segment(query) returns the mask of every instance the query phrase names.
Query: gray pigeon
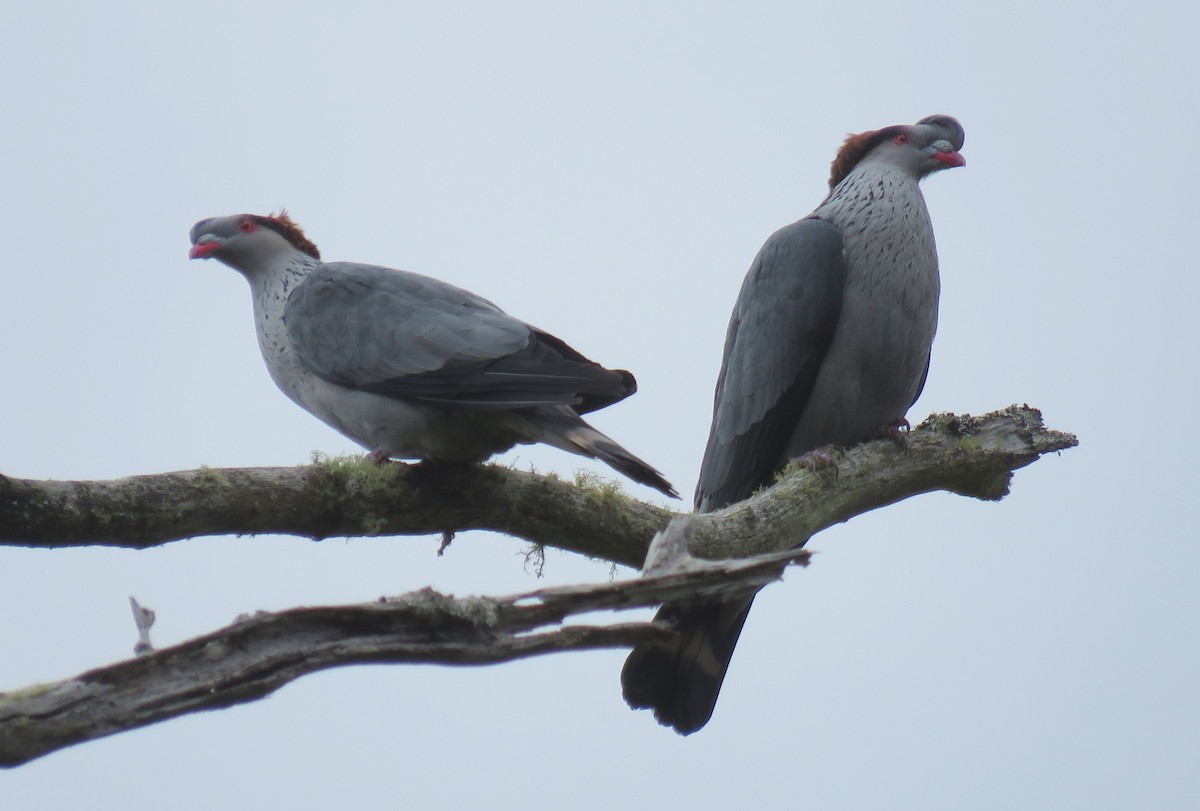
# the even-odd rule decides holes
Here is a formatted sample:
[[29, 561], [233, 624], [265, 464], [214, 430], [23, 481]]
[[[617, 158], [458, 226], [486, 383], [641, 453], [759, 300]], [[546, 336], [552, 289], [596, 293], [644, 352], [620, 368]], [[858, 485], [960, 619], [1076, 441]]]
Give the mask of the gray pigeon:
[[[933, 172], [966, 164], [960, 153], [965, 133], [955, 118], [935, 114], [911, 126], [893, 126], [848, 137], [833, 163], [829, 195], [811, 215], [774, 233], [759, 252], [746, 276], [728, 328], [722, 368], [716, 386], [714, 416], [694, 502], [700, 511], [713, 511], [747, 498], [792, 460], [827, 445], [848, 446], [879, 436], [900, 436], [906, 413], [924, 387], [936, 325], [940, 282], [933, 230], [918, 182]], [[735, 601], [663, 606], [657, 618], [678, 632], [671, 644], [635, 647], [622, 672], [624, 695], [633, 708], [652, 708], [658, 721], [686, 735], [708, 723], [753, 595]]]
[[630, 478], [675, 498], [678, 494], [659, 472], [581, 419], [580, 415], [620, 401], [636, 391], [635, 378], [625, 370], [608, 370], [581, 355], [559, 339], [509, 316], [485, 299], [441, 281], [405, 271], [348, 262], [322, 263], [318, 249], [285, 213], [276, 216], [236, 215], [202, 220], [192, 228], [190, 258], [216, 258], [242, 273], [250, 283], [260, 348], [274, 382], [290, 399], [381, 459], [390, 457], [462, 463], [480, 462], [515, 445], [539, 442], [602, 461]]

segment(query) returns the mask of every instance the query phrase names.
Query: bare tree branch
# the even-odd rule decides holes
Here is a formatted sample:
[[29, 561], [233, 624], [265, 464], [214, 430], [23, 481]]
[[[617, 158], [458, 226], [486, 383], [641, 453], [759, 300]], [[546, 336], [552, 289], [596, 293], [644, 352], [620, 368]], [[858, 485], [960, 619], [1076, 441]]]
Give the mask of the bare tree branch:
[[[333, 536], [420, 535], [478, 529], [497, 531], [542, 544], [634, 566], [641, 565], [650, 538], [670, 521], [672, 511], [623, 496], [617, 486], [584, 476], [574, 483], [493, 465], [425, 468], [398, 464], [378, 466], [365, 459], [337, 459], [297, 468], [212, 469], [131, 477], [110, 481], [39, 481], [0, 477], [0, 544], [40, 547], [95, 545], [142, 548], [200, 535], [279, 533], [317, 539]], [[986, 499], [1002, 499], [1012, 472], [1044, 455], [1077, 445], [1075, 436], [1046, 429], [1036, 408], [1014, 406], [980, 417], [935, 415], [909, 434], [907, 452], [882, 439], [847, 450], [833, 469], [791, 471], [777, 486], [744, 503], [698, 520], [695, 553], [705, 557], [738, 556], [802, 545], [814, 533], [866, 511], [924, 492], [944, 490]]]
[[[65, 746], [187, 713], [256, 699], [313, 670], [364, 662], [427, 662], [483, 664], [561, 650], [632, 646], [670, 632], [647, 622], [545, 629], [578, 612], [646, 606], [754, 589], [777, 577], [786, 562], [807, 560], [797, 549], [822, 528], [919, 493], [941, 489], [991, 501], [1005, 496], [1012, 472], [1044, 455], [1077, 445], [1074, 435], [1047, 430], [1035, 408], [1013, 406], [981, 417], [935, 415], [909, 434], [906, 449], [886, 440], [838, 452], [835, 466], [785, 471], [778, 484], [722, 512], [690, 516], [660, 537], [648, 560], [648, 575], [637, 581], [546, 590], [516, 597], [455, 600], [428, 590], [368, 605], [300, 609], [251, 617], [212, 634], [154, 653], [147, 637], [154, 613], [132, 602], [143, 656], [53, 684], [0, 694], [0, 764], [16, 765]], [[0, 477], [0, 544], [53, 547], [95, 544], [142, 548], [197, 535], [268, 532], [322, 538], [334, 535], [423, 534], [485, 528], [636, 567], [646, 558], [650, 539], [673, 518], [667, 509], [624, 497], [617, 487], [586, 478], [573, 483], [493, 466], [466, 467], [378, 465], [364, 460], [332, 460], [300, 468], [191, 471], [99, 482], [44, 482]], [[703, 558], [757, 558], [719, 564], [693, 560], [684, 550]]]
[[1078, 439], [1072, 434], [1046, 429], [1038, 409], [1016, 405], [982, 416], [933, 414], [908, 434], [906, 449], [884, 439], [851, 448], [837, 461], [836, 467], [810, 471], [792, 464], [776, 485], [720, 512], [709, 514], [697, 525], [691, 551], [699, 557], [720, 558], [761, 554], [800, 546], [817, 532], [866, 512], [925, 492], [944, 491], [995, 502], [1007, 496], [1013, 472], [1045, 455], [1078, 446]]
[[670, 632], [649, 622], [559, 626], [566, 617], [584, 612], [654, 606], [664, 601], [717, 596], [760, 587], [780, 578], [788, 563], [808, 564], [808, 553], [800, 550], [719, 564], [682, 559], [680, 549], [686, 549], [689, 518], [682, 518], [658, 537], [668, 561], [657, 564], [655, 572], [638, 580], [549, 589], [508, 597], [455, 599], [428, 589], [363, 605], [297, 609], [259, 614], [183, 644], [92, 671], [64, 681], [0, 695], [0, 765], [15, 766], [70, 745], [187, 714], [257, 700], [302, 675], [338, 666], [363, 663], [491, 664], [556, 651], [625, 647], [661, 638]]

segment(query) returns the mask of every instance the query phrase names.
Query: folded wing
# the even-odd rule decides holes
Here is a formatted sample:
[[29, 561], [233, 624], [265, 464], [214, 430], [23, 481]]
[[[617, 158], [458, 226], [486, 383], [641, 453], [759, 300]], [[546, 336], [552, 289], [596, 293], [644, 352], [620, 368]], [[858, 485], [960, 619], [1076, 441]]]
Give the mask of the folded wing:
[[578, 353], [562, 341], [508, 315], [487, 300], [449, 284], [416, 274], [373, 266], [348, 263], [328, 263], [315, 269], [289, 297], [283, 318], [299, 359], [315, 373], [330, 382], [392, 397], [469, 409], [507, 409], [566, 404], [583, 414], [632, 395], [637, 386], [629, 372], [607, 370]]

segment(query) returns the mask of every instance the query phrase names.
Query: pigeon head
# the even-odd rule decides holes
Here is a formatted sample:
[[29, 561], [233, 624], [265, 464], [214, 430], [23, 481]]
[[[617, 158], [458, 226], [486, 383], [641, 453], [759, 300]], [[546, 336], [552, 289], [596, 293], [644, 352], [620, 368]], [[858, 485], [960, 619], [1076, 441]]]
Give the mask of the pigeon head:
[[914, 125], [898, 125], [848, 136], [833, 163], [829, 183], [832, 190], [856, 168], [869, 163], [884, 164], [900, 167], [919, 179], [942, 169], [965, 166], [965, 159], [960, 153], [965, 137], [964, 130], [957, 120], [947, 115], [934, 115], [922, 119]]
[[284, 211], [277, 215], [267, 216], [244, 214], [205, 219], [195, 224], [189, 233], [192, 245], [189, 255], [190, 259], [215, 258], [243, 272], [252, 271], [281, 254], [299, 252], [315, 259], [321, 258], [317, 246], [306, 237], [298, 225]]

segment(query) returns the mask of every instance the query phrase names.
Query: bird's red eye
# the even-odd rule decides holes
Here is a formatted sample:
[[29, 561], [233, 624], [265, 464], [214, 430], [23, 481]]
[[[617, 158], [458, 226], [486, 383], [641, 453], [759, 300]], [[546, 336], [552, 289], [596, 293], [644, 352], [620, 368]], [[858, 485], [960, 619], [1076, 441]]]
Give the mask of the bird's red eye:
[[902, 133], [895, 136], [894, 142], [898, 144], [907, 144], [910, 140], [910, 135]]
[[250, 220], [244, 220], [239, 223], [239, 229], [245, 233], [252, 233], [256, 228], [256, 224]]

